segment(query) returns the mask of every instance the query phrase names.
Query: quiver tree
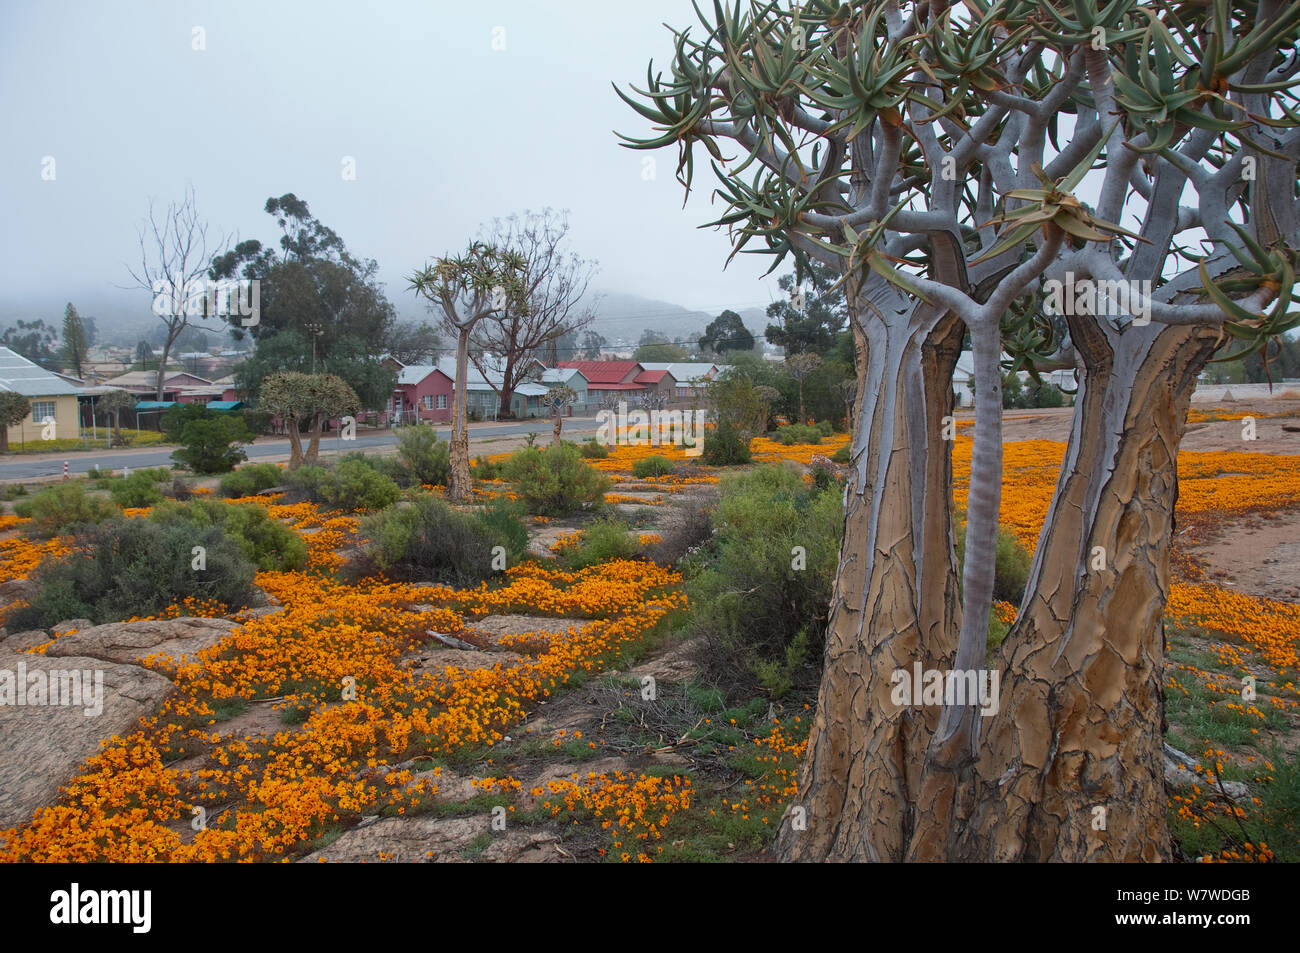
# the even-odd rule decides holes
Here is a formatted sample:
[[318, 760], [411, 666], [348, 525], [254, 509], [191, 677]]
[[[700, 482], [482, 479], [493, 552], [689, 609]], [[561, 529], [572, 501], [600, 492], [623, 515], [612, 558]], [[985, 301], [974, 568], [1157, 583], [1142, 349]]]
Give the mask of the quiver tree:
[[[1287, 312], [1297, 246], [1295, 44], [1300, 7], [1282, 2], [1181, 4], [1124, 0], [928, 2], [814, 0], [787, 10], [772, 2], [713, 9], [698, 37], [677, 31], [670, 76], [622, 98], [658, 128], [632, 148], [679, 147], [678, 178], [690, 189], [697, 143], [709, 152], [736, 253], [756, 239], [773, 258], [816, 259], [840, 271], [857, 348], [859, 382], [840, 567], [832, 601], [822, 684], [796, 799], [781, 830], [780, 852], [794, 859], [1157, 859], [1168, 855], [1160, 756], [1161, 629], [1176, 478], [1175, 458], [1190, 389], [1224, 331], [1252, 344], [1295, 323]], [[971, 704], [912, 708], [895, 700], [893, 674], [982, 667], [1001, 483], [1001, 366], [1006, 350], [1017, 364], [1074, 364], [1082, 376], [1065, 468], [1041, 538], [1020, 618], [1002, 647], [1000, 710], [982, 719]], [[970, 333], [978, 394], [960, 608], [952, 540], [950, 427], [952, 373], [965, 333]], [[1047, 280], [1147, 280], [1151, 296], [1070, 307], [1067, 339], [1031, 354], [1024, 322], [1048, 323], [1020, 298]], [[1110, 808], [1105, 832], [1091, 824], [1098, 805]], [[1107, 570], [1088, 570], [1096, 546], [1104, 549]], [[1199, 202], [1179, 206], [1188, 184]], [[1077, 195], [1098, 190], [1095, 208]]]
[[462, 256], [437, 258], [410, 277], [411, 289], [428, 300], [441, 318], [444, 328], [457, 340], [457, 358], [450, 447], [450, 469], [447, 488], [447, 499], [466, 503], [471, 497], [472, 481], [470, 473], [467, 422], [467, 375], [471, 335], [480, 322], [511, 310], [522, 313], [528, 308], [525, 280], [525, 259], [516, 252], [475, 241]]
[[[286, 426], [291, 445], [290, 470], [306, 465], [314, 465], [317, 460], [320, 440], [326, 421], [338, 417], [354, 415], [360, 410], [360, 400], [350, 386], [339, 377], [329, 374], [304, 374], [297, 372], [281, 372], [268, 376], [263, 382], [258, 398], [258, 409], [281, 418]], [[301, 428], [305, 423], [311, 440], [305, 452], [302, 447]]]
[[553, 445], [559, 445], [562, 441], [562, 423], [565, 413], [577, 400], [578, 395], [574, 390], [566, 385], [558, 385], [550, 388], [540, 399], [541, 404], [553, 419]]
[[95, 410], [109, 415], [112, 423], [112, 446], [124, 446], [120, 425], [122, 411], [135, 408], [136, 397], [123, 389], [109, 391], [100, 396], [95, 402]]

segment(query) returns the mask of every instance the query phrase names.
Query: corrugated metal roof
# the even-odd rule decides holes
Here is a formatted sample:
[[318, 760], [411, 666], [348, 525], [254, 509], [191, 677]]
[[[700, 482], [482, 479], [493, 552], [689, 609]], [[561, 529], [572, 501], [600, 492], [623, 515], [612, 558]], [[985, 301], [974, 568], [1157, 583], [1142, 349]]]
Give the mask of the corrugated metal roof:
[[679, 383], [693, 383], [709, 379], [710, 375], [717, 370], [717, 364], [705, 362], [642, 362], [642, 366], [647, 370], [666, 370]]
[[0, 347], [0, 388], [26, 396], [54, 396], [80, 393], [80, 389], [18, 354], [8, 348]]

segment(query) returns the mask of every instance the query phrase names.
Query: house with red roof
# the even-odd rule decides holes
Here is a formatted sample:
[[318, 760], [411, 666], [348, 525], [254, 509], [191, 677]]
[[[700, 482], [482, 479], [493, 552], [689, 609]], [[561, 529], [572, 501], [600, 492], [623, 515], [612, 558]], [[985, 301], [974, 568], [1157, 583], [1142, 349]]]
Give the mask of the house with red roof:
[[668, 369], [644, 369], [635, 379], [635, 383], [641, 384], [646, 391], [658, 393], [664, 395], [670, 400], [675, 396], [676, 380]]

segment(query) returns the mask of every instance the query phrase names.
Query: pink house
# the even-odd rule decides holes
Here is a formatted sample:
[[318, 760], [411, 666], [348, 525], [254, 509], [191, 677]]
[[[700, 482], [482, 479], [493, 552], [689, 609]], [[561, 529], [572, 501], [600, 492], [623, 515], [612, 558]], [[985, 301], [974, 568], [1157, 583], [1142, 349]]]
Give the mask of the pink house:
[[414, 419], [422, 422], [437, 423], [446, 423], [450, 421], [455, 382], [435, 365], [404, 365], [390, 357], [384, 362], [398, 374], [398, 384], [386, 408], [386, 419], [393, 424], [410, 422]]

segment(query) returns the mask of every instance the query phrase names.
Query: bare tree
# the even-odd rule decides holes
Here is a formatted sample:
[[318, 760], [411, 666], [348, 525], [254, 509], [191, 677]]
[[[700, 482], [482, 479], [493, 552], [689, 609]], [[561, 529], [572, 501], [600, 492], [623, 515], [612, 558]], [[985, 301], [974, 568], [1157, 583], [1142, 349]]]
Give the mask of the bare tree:
[[787, 356], [784, 363], [787, 371], [797, 383], [799, 400], [799, 424], [807, 423], [804, 398], [804, 383], [807, 378], [823, 365], [822, 357], [814, 352], [801, 352]]
[[[586, 328], [594, 318], [595, 300], [585, 297], [597, 264], [566, 249], [569, 227], [566, 213], [547, 209], [495, 220], [482, 239], [487, 245], [521, 257], [524, 307], [507, 307], [477, 325], [471, 333], [471, 359], [500, 397], [500, 414], [509, 415], [515, 388], [526, 378], [531, 358], [548, 343]], [[500, 386], [492, 379], [500, 377]]]
[[224, 236], [209, 246], [207, 223], [200, 219], [192, 186], [179, 202], [172, 201], [161, 215], [155, 212], [154, 202], [150, 199], [148, 221], [139, 229], [140, 267], [128, 271], [135, 284], [152, 294], [154, 312], [163, 322], [167, 332], [158, 371], [156, 399], [163, 400], [166, 366], [172, 346], [193, 317], [206, 318], [206, 294], [202, 282], [214, 257], [225, 253], [230, 240]]

